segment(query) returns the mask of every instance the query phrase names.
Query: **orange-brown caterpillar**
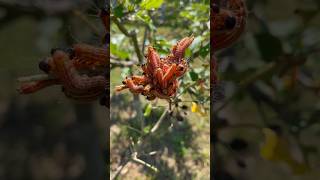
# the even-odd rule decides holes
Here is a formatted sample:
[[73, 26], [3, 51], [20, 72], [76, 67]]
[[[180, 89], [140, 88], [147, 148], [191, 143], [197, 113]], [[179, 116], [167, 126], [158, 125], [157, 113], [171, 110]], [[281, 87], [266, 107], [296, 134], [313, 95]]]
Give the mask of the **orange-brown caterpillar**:
[[46, 79], [48, 80], [44, 80], [34, 81], [29, 83], [25, 83], [21, 84], [20, 88], [18, 89], [19, 93], [24, 94], [28, 94], [33, 93], [39, 90], [49, 86], [56, 85], [60, 84], [60, 81], [57, 79]]
[[109, 67], [109, 49], [107, 49], [103, 47], [97, 47], [86, 44], [76, 44], [73, 46], [73, 50], [72, 54], [75, 68], [79, 70], [84, 69], [93, 69]]
[[55, 85], [59, 84], [63, 86], [64, 91], [67, 96], [74, 99], [82, 101], [93, 100], [102, 95], [108, 83], [103, 75], [98, 75], [90, 77], [86, 74], [80, 75], [78, 71], [80, 69], [90, 69], [100, 67], [100, 66], [105, 67], [107, 63], [107, 55], [104, 48], [95, 48], [92, 46], [81, 44], [75, 45], [74, 52], [74, 56], [71, 61], [69, 54], [61, 50], [57, 50], [53, 52], [52, 57], [47, 58], [43, 63], [47, 64], [46, 72], [54, 78], [47, 80], [42, 80], [24, 84], [20, 87], [19, 92], [23, 94], [33, 93], [48, 86]]
[[56, 51], [53, 55], [51, 59], [49, 60], [49, 64], [53, 64], [54, 68], [49, 72], [51, 73], [60, 80], [62, 85], [64, 89], [64, 93], [69, 97], [78, 100], [82, 101], [93, 100], [102, 95], [103, 94], [108, 83], [105, 77], [101, 75], [93, 76], [94, 77], [89, 77], [85, 75], [80, 75], [76, 70], [73, 64], [69, 58], [68, 54], [62, 51]]

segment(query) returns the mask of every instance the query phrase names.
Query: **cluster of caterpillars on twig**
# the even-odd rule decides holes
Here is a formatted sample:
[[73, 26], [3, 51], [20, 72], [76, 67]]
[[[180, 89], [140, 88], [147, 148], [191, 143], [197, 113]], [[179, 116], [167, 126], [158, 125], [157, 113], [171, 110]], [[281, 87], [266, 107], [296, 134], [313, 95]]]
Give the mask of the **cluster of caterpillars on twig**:
[[62, 49], [62, 48], [53, 49], [51, 52], [51, 56], [46, 58], [39, 63], [39, 68], [47, 74], [45, 75], [39, 75], [20, 78], [23, 82], [17, 90], [22, 94], [30, 94], [49, 86], [56, 85], [62, 85], [62, 90], [66, 96], [72, 99], [83, 102], [92, 101], [102, 97], [101, 102], [102, 105], [108, 106], [108, 98], [102, 95], [108, 95], [109, 81], [107, 77], [109, 64], [109, 14], [107, 10], [103, 9], [99, 14], [106, 31], [102, 41], [102, 46], [98, 47], [86, 44], [76, 44], [69, 48]]
[[141, 66], [143, 74], [139, 76], [135, 75], [130, 77], [126, 77], [123, 81], [123, 85], [116, 86], [116, 91], [121, 91], [128, 88], [132, 93], [137, 94], [141, 94], [147, 97], [148, 101], [157, 98], [170, 100], [176, 93], [179, 87], [179, 83], [178, 78], [184, 75], [188, 68], [188, 63], [184, 57], [185, 50], [190, 46], [194, 39], [193, 35], [191, 37], [185, 37], [172, 47], [171, 52], [168, 56], [164, 58], [160, 58], [157, 52], [152, 46], [148, 46], [147, 52], [146, 56], [147, 62]]

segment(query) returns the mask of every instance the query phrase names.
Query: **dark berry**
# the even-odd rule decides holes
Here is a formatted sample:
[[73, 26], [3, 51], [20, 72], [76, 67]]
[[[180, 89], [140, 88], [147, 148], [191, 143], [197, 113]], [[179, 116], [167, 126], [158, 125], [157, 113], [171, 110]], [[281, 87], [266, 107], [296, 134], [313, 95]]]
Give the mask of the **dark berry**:
[[184, 105], [180, 107], [182, 108], [180, 109], [187, 110], [188, 108], [188, 106]]

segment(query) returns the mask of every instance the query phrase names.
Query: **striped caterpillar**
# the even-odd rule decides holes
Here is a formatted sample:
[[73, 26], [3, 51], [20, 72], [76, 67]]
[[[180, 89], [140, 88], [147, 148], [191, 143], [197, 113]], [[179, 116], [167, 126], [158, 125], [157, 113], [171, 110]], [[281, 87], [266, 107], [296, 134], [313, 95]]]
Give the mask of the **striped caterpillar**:
[[86, 75], [80, 75], [76, 70], [73, 64], [70, 59], [68, 54], [62, 51], [58, 50], [53, 55], [49, 60], [48, 64], [53, 64], [54, 68], [50, 71], [53, 75], [58, 78], [63, 86], [63, 90], [66, 96], [76, 100], [83, 101], [90, 101], [95, 99], [103, 94], [106, 87], [108, 83], [105, 77], [101, 75], [90, 77]]
[[73, 63], [76, 69], [79, 70], [95, 70], [101, 68], [109, 67], [109, 49], [108, 49], [101, 47], [97, 47], [85, 44], [75, 44], [72, 49], [71, 58], [73, 58]]
[[54, 85], [59, 85], [60, 83], [61, 85], [60, 80], [56, 79], [45, 79], [43, 80], [33, 81], [26, 83], [21, 84], [21, 85], [18, 89], [19, 93], [22, 94], [30, 94], [42, 89], [46, 87]]

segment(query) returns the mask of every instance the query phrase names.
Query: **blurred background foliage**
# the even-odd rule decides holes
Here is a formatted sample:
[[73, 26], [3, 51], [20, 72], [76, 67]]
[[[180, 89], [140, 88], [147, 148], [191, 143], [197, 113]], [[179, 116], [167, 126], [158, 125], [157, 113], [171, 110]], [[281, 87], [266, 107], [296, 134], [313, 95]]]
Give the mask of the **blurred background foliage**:
[[[49, 55], [51, 48], [62, 47], [69, 47], [74, 43], [83, 42], [99, 46], [103, 35], [104, 29], [97, 15], [99, 7], [103, 7], [105, 1], [73, 0], [68, 1], [58, 0], [30, 0], [26, 1], [14, 0], [0, 0], [0, 80], [1, 84], [0, 93], [0, 179], [12, 180], [31, 179], [91, 179], [102, 179], [107, 173], [106, 163], [109, 158], [107, 146], [106, 132], [108, 113], [105, 108], [94, 102], [90, 104], [78, 104], [67, 99], [58, 87], [50, 87], [30, 95], [19, 95], [15, 88], [19, 85], [15, 81], [19, 76], [31, 75], [41, 73], [38, 69], [38, 62]], [[83, 18], [85, 16], [102, 34], [95, 35]]]
[[246, 0], [246, 4], [249, 12], [246, 30], [239, 41], [229, 48], [216, 53], [219, 65], [219, 78], [225, 91], [225, 99], [214, 104], [211, 144], [214, 151], [214, 171], [216, 179], [244, 179], [248, 180], [281, 179], [319, 179], [320, 175], [318, 170], [320, 163], [319, 150], [320, 146], [319, 139], [320, 132], [319, 115], [319, 75], [320, 37], [319, 33], [320, 23], [320, 3], [316, 0], [301, 1], [297, 0]]
[[[111, 91], [111, 156], [110, 160], [111, 166], [111, 174], [116, 175], [122, 179], [209, 179], [209, 154], [210, 150], [209, 141], [209, 75], [209, 43], [210, 39], [209, 22], [209, 0], [187, 0], [175, 1], [153, 0], [123, 0], [117, 1], [111, 0], [111, 7]], [[142, 75], [139, 65], [145, 62], [144, 54], [148, 45], [152, 45], [159, 53], [162, 58], [168, 55], [172, 46], [179, 40], [189, 35], [194, 35], [195, 39], [191, 46], [187, 49], [185, 57], [190, 59], [190, 69], [180, 81], [181, 85], [177, 94], [176, 103], [173, 107], [173, 112], [168, 115], [164, 123], [171, 124], [170, 128], [166, 126], [152, 135], [152, 129], [161, 116], [167, 113], [168, 102], [163, 100], [147, 101], [143, 96], [135, 96], [127, 90], [120, 93], [114, 92], [115, 86], [120, 85], [124, 78], [133, 74]], [[158, 169], [155, 170], [139, 163], [127, 163], [128, 157], [136, 151], [138, 158]], [[138, 141], [146, 137], [151, 137], [146, 140], [142, 149], [137, 147]], [[125, 163], [125, 168], [120, 170]]]

